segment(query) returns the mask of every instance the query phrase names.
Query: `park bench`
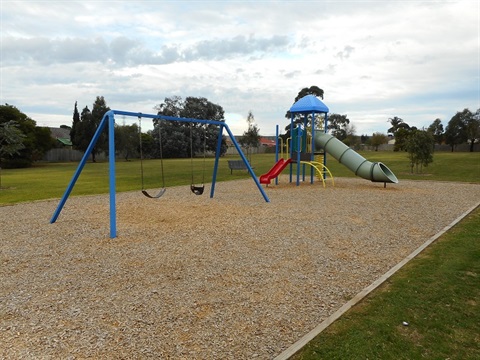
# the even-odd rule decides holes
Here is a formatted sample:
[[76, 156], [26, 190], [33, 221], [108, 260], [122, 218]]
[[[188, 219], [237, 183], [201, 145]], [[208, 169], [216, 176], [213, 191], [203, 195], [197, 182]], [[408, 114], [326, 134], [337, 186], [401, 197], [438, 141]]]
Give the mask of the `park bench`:
[[230, 171], [231, 169], [231, 175], [233, 172], [233, 170], [247, 170], [247, 167], [244, 161], [242, 160], [228, 160], [228, 164]]

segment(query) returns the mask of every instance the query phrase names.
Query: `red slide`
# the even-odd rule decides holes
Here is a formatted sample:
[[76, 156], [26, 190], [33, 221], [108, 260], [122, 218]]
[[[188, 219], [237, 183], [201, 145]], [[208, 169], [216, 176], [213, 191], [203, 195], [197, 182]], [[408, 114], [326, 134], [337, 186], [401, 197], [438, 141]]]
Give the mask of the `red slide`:
[[265, 174], [261, 175], [259, 179], [261, 184], [270, 184], [271, 180], [277, 177], [285, 168], [292, 161], [291, 158], [287, 159], [286, 160], [282, 158]]

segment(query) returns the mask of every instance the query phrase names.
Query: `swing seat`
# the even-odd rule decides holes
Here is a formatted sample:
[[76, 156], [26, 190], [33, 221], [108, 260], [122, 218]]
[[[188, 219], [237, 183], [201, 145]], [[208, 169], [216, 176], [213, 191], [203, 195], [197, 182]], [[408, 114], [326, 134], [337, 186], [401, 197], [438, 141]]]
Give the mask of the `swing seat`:
[[204, 191], [204, 185], [200, 186], [196, 186], [192, 184], [191, 187], [190, 186], [192, 192], [196, 195], [202, 195]]
[[166, 190], [166, 188], [162, 188], [156, 195], [150, 195], [146, 190], [142, 190], [142, 195], [143, 193], [146, 197], [154, 199], [160, 198], [165, 192]]

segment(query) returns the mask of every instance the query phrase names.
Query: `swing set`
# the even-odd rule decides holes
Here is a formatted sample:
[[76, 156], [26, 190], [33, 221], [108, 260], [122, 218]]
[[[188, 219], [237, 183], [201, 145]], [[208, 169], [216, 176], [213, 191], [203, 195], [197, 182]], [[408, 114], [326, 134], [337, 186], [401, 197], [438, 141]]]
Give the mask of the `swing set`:
[[[115, 149], [114, 129], [115, 125], [115, 115], [135, 117], [139, 119], [142, 194], [149, 198], [157, 199], [163, 196], [166, 191], [163, 167], [162, 140], [160, 125], [158, 129], [161, 163], [162, 187], [158, 193], [152, 195], [145, 189], [144, 182], [143, 152], [141, 140], [141, 118], [158, 119], [164, 121], [173, 121], [190, 123], [190, 144], [192, 175], [190, 190], [196, 195], [202, 195], [205, 188], [206, 129], [207, 125], [215, 125], [219, 127], [210, 194], [210, 199], [214, 196], [216, 180], [218, 169], [222, 140], [223, 130], [225, 130], [230, 138], [262, 196], [265, 201], [269, 203], [269, 199], [259, 181], [227, 124], [221, 121], [196, 119], [175, 117], [160, 115], [146, 114], [116, 110], [110, 110], [105, 113], [71, 180], [64, 193], [49, 223], [55, 223], [59, 216], [71, 192], [100, 136], [108, 125], [109, 177], [110, 226], [110, 238], [115, 238], [117, 235], [116, 220], [116, 190]], [[195, 185], [193, 173], [193, 137], [192, 124], [200, 123], [204, 128], [204, 155], [203, 166], [202, 185]]]

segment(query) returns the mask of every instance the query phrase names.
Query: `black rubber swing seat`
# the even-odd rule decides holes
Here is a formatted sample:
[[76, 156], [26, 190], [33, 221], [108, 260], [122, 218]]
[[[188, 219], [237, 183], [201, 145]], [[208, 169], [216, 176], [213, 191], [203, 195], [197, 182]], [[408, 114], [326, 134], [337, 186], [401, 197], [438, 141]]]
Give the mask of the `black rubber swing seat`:
[[191, 185], [191, 187], [190, 187], [192, 192], [196, 195], [202, 195], [204, 191], [204, 185], [200, 186]]
[[166, 188], [162, 188], [156, 195], [150, 195], [146, 190], [142, 190], [142, 192], [146, 197], [154, 199], [160, 198], [165, 192], [166, 190]]

